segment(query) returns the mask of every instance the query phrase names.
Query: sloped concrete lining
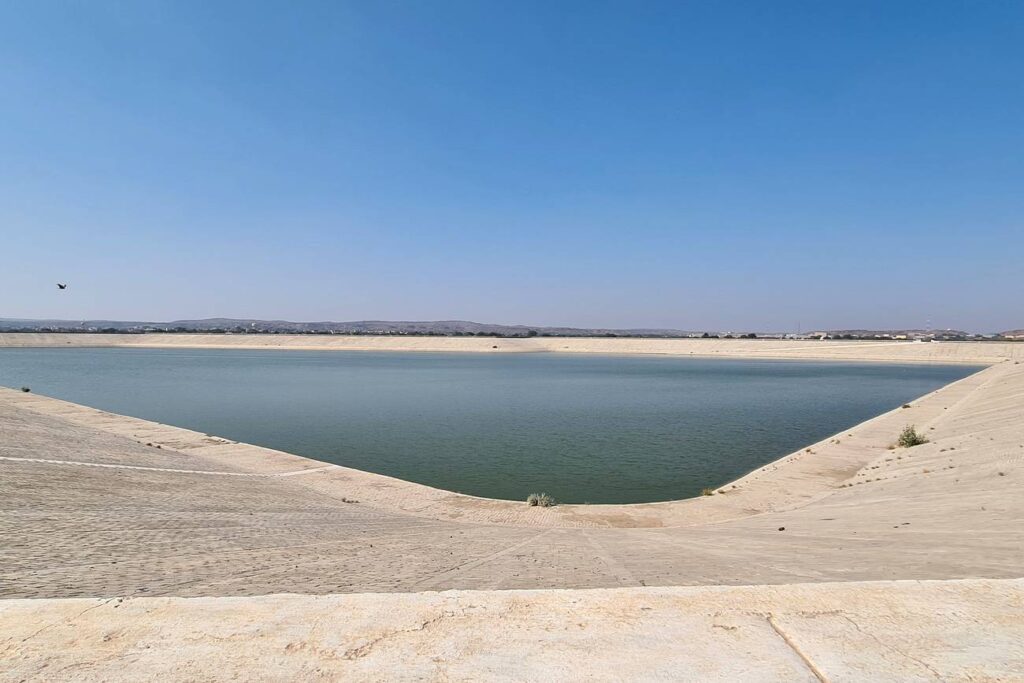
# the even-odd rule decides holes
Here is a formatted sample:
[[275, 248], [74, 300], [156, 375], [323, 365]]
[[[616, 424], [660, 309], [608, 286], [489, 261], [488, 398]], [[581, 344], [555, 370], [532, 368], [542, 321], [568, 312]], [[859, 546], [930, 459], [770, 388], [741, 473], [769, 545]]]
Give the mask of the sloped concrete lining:
[[659, 680], [790, 681], [1019, 681], [1024, 679], [1024, 580], [969, 580], [936, 582], [895, 582], [733, 587], [693, 587], [552, 591], [455, 591], [440, 593], [335, 595], [274, 595], [252, 598], [162, 598], [0, 601], [0, 649], [6, 680], [37, 681], [242, 680], [437, 681]]
[[[968, 411], [1000, 410], [1003, 426], [1013, 426], [1015, 404], [1004, 401], [1000, 392], [1024, 389], [1024, 366], [1008, 362], [993, 366], [923, 396], [906, 407], [896, 409], [807, 446], [718, 488], [718, 495], [670, 502], [626, 505], [561, 505], [551, 508], [529, 508], [520, 501], [505, 501], [469, 496], [341, 466], [330, 466], [307, 458], [135, 418], [118, 415], [42, 396], [0, 388], [0, 410], [30, 411], [159, 449], [120, 455], [116, 447], [77, 453], [39, 444], [32, 453], [50, 452], [44, 459], [59, 459], [78, 464], [98, 463], [136, 467], [246, 473], [254, 476], [310, 474], [300, 484], [325, 495], [338, 495], [389, 510], [432, 519], [532, 527], [670, 527], [709, 524], [798, 507], [851, 486], [879, 479], [865, 474], [894, 471], [905, 458], [888, 450], [901, 428], [910, 423], [927, 433], [933, 443], [914, 449], [913, 456], [937, 456], [947, 450], [937, 444], [940, 437], [957, 438], [957, 433], [945, 427]], [[0, 452], [14, 463], [28, 447], [22, 446], [20, 452]], [[51, 430], [50, 443], [56, 443], [61, 427]], [[1013, 448], [1017, 446], [1015, 434], [1003, 434]]]
[[[1024, 366], [1006, 361], [750, 474], [711, 497], [651, 505], [527, 507], [525, 503], [474, 498], [324, 464], [311, 460], [11, 390], [0, 391], [0, 520], [5, 532], [4, 562], [0, 569], [0, 597], [108, 597], [130, 595], [223, 596], [293, 592], [312, 593], [737, 584], [899, 579], [1020, 578], [1024, 557]], [[909, 449], [887, 448], [906, 423], [916, 423], [931, 442]]]

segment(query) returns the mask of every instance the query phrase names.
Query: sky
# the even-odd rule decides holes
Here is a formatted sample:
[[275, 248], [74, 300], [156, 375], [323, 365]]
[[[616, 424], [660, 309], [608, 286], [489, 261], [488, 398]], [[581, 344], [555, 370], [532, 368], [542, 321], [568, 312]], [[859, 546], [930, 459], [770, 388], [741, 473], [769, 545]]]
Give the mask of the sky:
[[217, 317], [305, 320], [466, 320], [537, 325], [779, 331], [821, 328], [954, 328], [988, 332], [1024, 327], [1024, 3], [1013, 1], [606, 2], [601, 0], [274, 2], [9, 0], [0, 11], [0, 317], [156, 320]]

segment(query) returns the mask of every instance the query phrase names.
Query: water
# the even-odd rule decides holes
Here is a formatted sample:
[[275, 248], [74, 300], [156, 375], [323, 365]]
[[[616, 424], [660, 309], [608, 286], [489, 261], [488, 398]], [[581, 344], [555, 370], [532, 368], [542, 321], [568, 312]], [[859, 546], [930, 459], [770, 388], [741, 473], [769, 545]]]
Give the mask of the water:
[[330, 462], [475, 495], [521, 500], [531, 492], [546, 491], [562, 502], [622, 503], [669, 500], [697, 495], [703, 487], [719, 486], [783, 455], [898, 406], [977, 370], [969, 367], [545, 354], [477, 354], [127, 349], [0, 349], [0, 383], [104, 409], [295, 453]]

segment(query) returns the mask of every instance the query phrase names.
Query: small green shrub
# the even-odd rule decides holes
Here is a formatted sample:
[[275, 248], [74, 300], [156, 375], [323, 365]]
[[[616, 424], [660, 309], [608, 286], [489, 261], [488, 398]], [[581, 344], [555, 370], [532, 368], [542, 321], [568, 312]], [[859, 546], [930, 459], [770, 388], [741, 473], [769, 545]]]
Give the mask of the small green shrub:
[[555, 500], [550, 495], [543, 493], [533, 493], [528, 496], [527, 500], [528, 506], [550, 507], [555, 505]]
[[715, 489], [711, 488], [703, 488], [701, 492], [702, 497], [703, 496], [710, 496], [715, 494], [716, 493]]
[[897, 446], [904, 448], [907, 448], [923, 444], [928, 443], [928, 439], [922, 435], [918, 433], [913, 425], [907, 425], [897, 439]]

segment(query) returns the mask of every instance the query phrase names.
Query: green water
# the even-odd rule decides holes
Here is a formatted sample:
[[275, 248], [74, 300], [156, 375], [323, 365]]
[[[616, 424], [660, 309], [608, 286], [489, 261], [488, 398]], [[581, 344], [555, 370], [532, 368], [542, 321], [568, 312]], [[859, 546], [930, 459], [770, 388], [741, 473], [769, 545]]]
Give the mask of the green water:
[[520, 500], [543, 489], [563, 502], [621, 503], [669, 500], [696, 495], [704, 487], [721, 485], [794, 450], [856, 424], [976, 371], [972, 367], [732, 360], [557, 354], [488, 354], [112, 349], [0, 349], [0, 385], [29, 386], [37, 393], [465, 493]]

